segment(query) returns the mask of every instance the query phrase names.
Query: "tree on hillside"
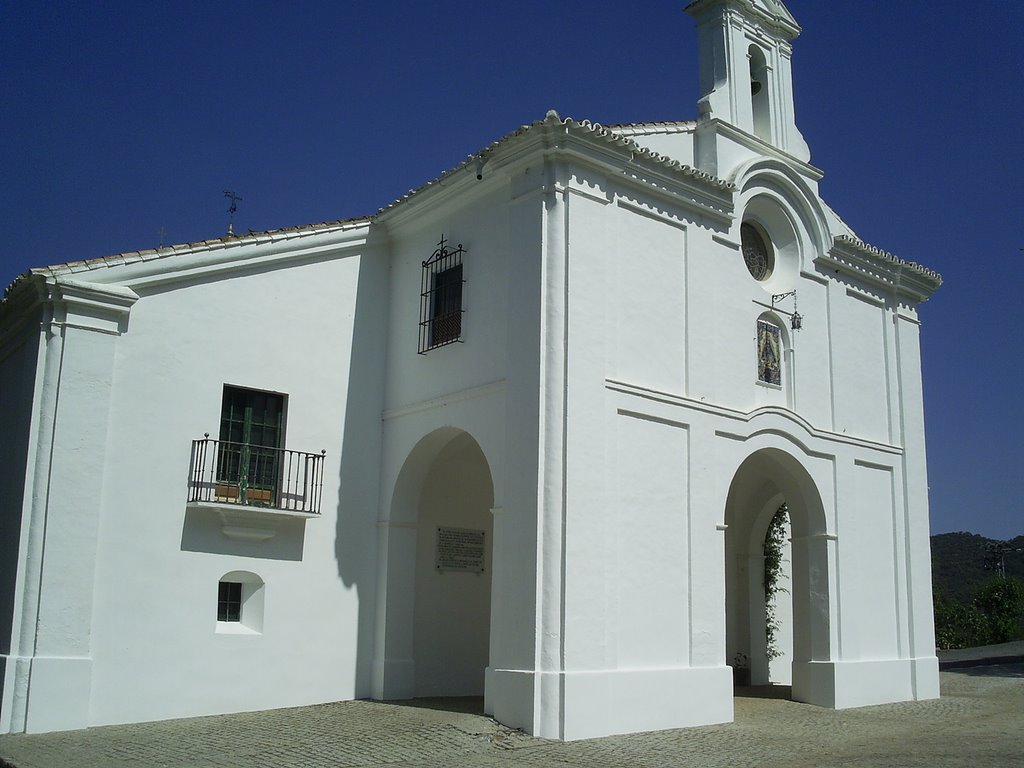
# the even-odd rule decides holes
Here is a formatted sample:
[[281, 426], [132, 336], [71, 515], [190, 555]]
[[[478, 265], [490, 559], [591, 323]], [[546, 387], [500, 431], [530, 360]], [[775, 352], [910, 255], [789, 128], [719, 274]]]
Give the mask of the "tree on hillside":
[[1000, 643], [1007, 642], [1020, 638], [1024, 616], [1024, 586], [1017, 579], [1004, 577], [995, 579], [980, 591], [974, 600], [974, 604], [987, 619], [989, 643]]
[[[1004, 542], [965, 532], [957, 532], [931, 536], [933, 591], [936, 596], [948, 601], [968, 605], [980, 589], [1003, 567], [1003, 575], [1024, 579], [1024, 536]], [[998, 548], [999, 554], [993, 555]]]
[[981, 589], [970, 604], [946, 600], [939, 596], [935, 598], [934, 609], [937, 648], [954, 649], [1001, 643], [1024, 638], [1024, 584], [1012, 577], [1004, 578], [996, 577]]

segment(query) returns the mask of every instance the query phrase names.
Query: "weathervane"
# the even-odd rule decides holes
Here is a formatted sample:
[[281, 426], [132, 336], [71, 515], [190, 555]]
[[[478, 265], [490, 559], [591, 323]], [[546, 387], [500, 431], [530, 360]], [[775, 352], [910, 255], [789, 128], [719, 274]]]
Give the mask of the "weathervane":
[[233, 217], [237, 209], [237, 202], [242, 200], [241, 196], [237, 196], [235, 192], [231, 190], [224, 190], [224, 196], [230, 199], [231, 204], [228, 210], [229, 216], [228, 236], [233, 235]]

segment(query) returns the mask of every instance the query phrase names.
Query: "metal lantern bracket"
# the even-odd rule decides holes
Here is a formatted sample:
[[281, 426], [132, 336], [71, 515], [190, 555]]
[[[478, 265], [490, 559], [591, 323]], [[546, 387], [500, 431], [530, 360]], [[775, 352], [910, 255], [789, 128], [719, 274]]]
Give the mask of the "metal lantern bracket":
[[[795, 289], [790, 291], [779, 294], [773, 294], [771, 298], [771, 307], [773, 311], [778, 311], [782, 314], [786, 314], [790, 316], [790, 326], [793, 331], [797, 331], [801, 330], [803, 317], [798, 313], [796, 302], [796, 295], [797, 291]], [[789, 297], [793, 298], [794, 306], [792, 314], [776, 308], [776, 303]]]

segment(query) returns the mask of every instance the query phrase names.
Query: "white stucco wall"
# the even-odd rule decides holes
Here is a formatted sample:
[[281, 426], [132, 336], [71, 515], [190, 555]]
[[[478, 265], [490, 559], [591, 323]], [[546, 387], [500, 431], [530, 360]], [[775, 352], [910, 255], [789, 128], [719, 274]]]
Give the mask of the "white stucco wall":
[[[15, 620], [36, 625], [34, 647], [20, 649], [32, 666], [32, 695], [17, 694], [5, 711], [5, 728], [35, 731], [300, 704], [369, 695], [372, 652], [378, 465], [386, 305], [386, 260], [370, 248], [333, 244], [330, 235], [302, 242], [312, 253], [286, 265], [250, 263], [245, 269], [208, 267], [168, 281], [147, 265], [111, 269], [89, 277], [132, 283], [141, 293], [128, 322], [89, 308], [91, 297], [109, 289], [55, 288], [82, 292], [83, 322], [62, 311], [40, 375], [61, 391], [48, 455], [49, 495], [37, 496], [32, 525], [48, 520], [45, 570], [23, 553], [23, 567], [39, 584], [38, 616], [15, 612]], [[227, 384], [286, 394], [285, 448], [327, 453], [321, 517], [312, 520], [278, 519], [259, 523], [276, 531], [267, 542], [226, 538], [216, 511], [185, 509], [191, 440], [218, 433], [223, 386]], [[225, 634], [216, 623], [217, 583], [235, 570], [256, 574], [263, 582], [264, 614], [261, 634]]]
[[6, 436], [0, 442], [0, 690], [3, 694], [0, 704], [0, 732], [8, 731], [15, 692], [3, 682], [15, 678], [15, 667], [26, 650], [23, 645], [23, 625], [18, 607], [25, 599], [25, 563], [29, 556], [29, 519], [31, 514], [31, 478], [35, 456], [30, 450], [32, 429], [39, 429], [40, 414], [34, 404], [40, 383], [38, 379], [40, 323], [43, 309], [37, 307], [16, 327], [9, 328], [0, 338], [0, 434]]
[[[748, 80], [728, 78], [714, 94], [705, 70], [702, 121], [695, 129], [626, 129], [642, 147], [696, 164], [718, 181], [664, 163], [590, 126], [549, 118], [368, 222], [251, 237], [87, 270], [88, 287], [49, 279], [55, 311], [73, 305], [76, 322], [57, 316], [58, 333], [40, 349], [34, 385], [31, 346], [0, 359], [0, 380], [17, 382], [16, 404], [53, 421], [43, 440], [23, 419], [9, 425], [43, 461], [2, 467], [0, 490], [21, 489], [20, 475], [54, 476], [48, 495], [25, 492], [30, 531], [46, 533], [47, 565], [22, 541], [18, 565], [39, 612], [13, 610], [33, 640], [19, 649], [32, 665], [31, 697], [5, 683], [4, 728], [46, 730], [348, 699], [484, 692], [486, 710], [502, 723], [545, 737], [570, 739], [732, 720], [734, 655], [759, 657], [757, 675], [767, 677], [759, 564], [767, 520], [783, 501], [792, 514], [792, 578], [786, 615], [795, 699], [843, 707], [938, 695], [930, 611], [927, 505], [917, 321], [911, 296], [898, 296], [890, 275], [830, 260], [835, 236], [851, 234], [817, 197], [818, 180], [792, 119], [788, 45], [774, 41], [771, 122], [755, 125]], [[217, 510], [185, 507], [191, 440], [217, 434], [225, 384], [286, 395], [286, 449], [326, 453], [322, 513], [317, 519], [259, 518], [274, 535], [263, 542], [226, 537]], [[462, 341], [418, 355], [422, 265], [442, 237], [465, 250]], [[436, 573], [432, 560], [437, 525], [484, 529], [488, 546], [485, 574]], [[215, 621], [217, 582], [230, 572], [261, 585], [262, 615], [254, 632], [227, 631]], [[756, 323], [762, 317], [779, 323], [785, 351], [781, 386], [756, 380]], [[774, 246], [774, 270], [763, 282], [751, 278], [741, 255], [740, 225], [757, 222]], [[701, 18], [703, 64], [718, 41]], [[805, 318], [802, 331], [787, 327], [796, 306]], [[731, 66], [748, 66], [738, 47]]]
[[[815, 522], [803, 521], [794, 568], [815, 570], [824, 583], [809, 586], [804, 574], [785, 635], [801, 635], [793, 654], [801, 673], [794, 678], [794, 695], [823, 705], [846, 706], [933, 695], [934, 670], [912, 684], [911, 672], [933, 654], [909, 650], [904, 639], [923, 618], [907, 615], [908, 589], [925, 594], [908, 572], [904, 517], [910, 514], [902, 500], [901, 443], [893, 433], [903, 394], [894, 384], [892, 302], [857, 277], [837, 281], [814, 264], [832, 245], [825, 211], [806, 183], [769, 165], [748, 171], [735, 220], [710, 228], [699, 216], [584, 169], [567, 169], [562, 177], [570, 192], [548, 209], [566, 217], [566, 240], [546, 240], [546, 252], [560, 281], [545, 315], [566, 337], [546, 368], [548, 380], [566, 382], [550, 389], [547, 451], [565, 452], [560, 500], [543, 508], [542, 517], [560, 521], [565, 567], [558, 646], [565, 685], [563, 723], [537, 725], [544, 734], [573, 739], [632, 727], [705, 722], [731, 718], [731, 680], [718, 674], [734, 651], [725, 645], [722, 532], [725, 492], [741, 460], [755, 451], [761, 429], [779, 434], [778, 447], [806, 467], [817, 465], [808, 479], [822, 508]], [[772, 311], [772, 295], [797, 289], [803, 330], [782, 329], [786, 354], [781, 388], [757, 382], [755, 325], [764, 315], [787, 327], [792, 303]], [[738, 249], [738, 226], [742, 216], [752, 215], [769, 230], [777, 250], [775, 272], [762, 284], [750, 278]], [[636, 670], [657, 670], [663, 680], [677, 681], [706, 705], [696, 713], [674, 692], [646, 679], [631, 690]], [[779, 497], [799, 507], [799, 475], [776, 477]], [[760, 626], [742, 629], [763, 641], [763, 606]], [[643, 691], [648, 705], [638, 704], [629, 691]], [[880, 629], [868, 639], [864, 629], [876, 620]]]
[[[390, 243], [389, 328], [385, 408], [401, 408], [444, 395], [503, 380], [507, 376], [508, 360], [506, 351], [509, 283], [516, 279], [518, 263], [522, 256], [509, 220], [507, 188], [488, 179], [469, 196], [439, 203], [411, 221], [399, 220], [389, 225]], [[466, 251], [463, 261], [463, 301], [462, 342], [437, 348], [424, 355], [418, 354], [422, 262], [430, 258], [443, 234], [452, 250], [461, 243]]]
[[[360, 654], [368, 653], [374, 572], [369, 556], [375, 541], [376, 466], [365, 459], [379, 439], [363, 420], [380, 407], [379, 345], [386, 306], [380, 300], [384, 272], [380, 256], [366, 250], [279, 270], [259, 270], [144, 295], [134, 309], [129, 332], [119, 340], [112, 405], [96, 592], [92, 724], [302, 704], [367, 695], [368, 681]], [[218, 435], [222, 391], [225, 384], [286, 394], [285, 448], [326, 453], [321, 517], [306, 521], [281, 521], [277, 535], [265, 542], [232, 541], [224, 536], [215, 515], [184, 509], [191, 439]], [[236, 569], [254, 572], [265, 582], [265, 615], [262, 635], [225, 635], [215, 632], [216, 588], [221, 576]]]

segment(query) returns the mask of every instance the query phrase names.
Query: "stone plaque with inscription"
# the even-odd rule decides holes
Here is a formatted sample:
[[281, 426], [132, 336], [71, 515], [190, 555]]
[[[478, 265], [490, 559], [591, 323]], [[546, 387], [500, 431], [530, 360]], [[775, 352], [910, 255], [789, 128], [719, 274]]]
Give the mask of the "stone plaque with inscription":
[[436, 569], [442, 571], [457, 571], [481, 573], [484, 571], [485, 531], [470, 529], [443, 527], [437, 527], [435, 565]]

